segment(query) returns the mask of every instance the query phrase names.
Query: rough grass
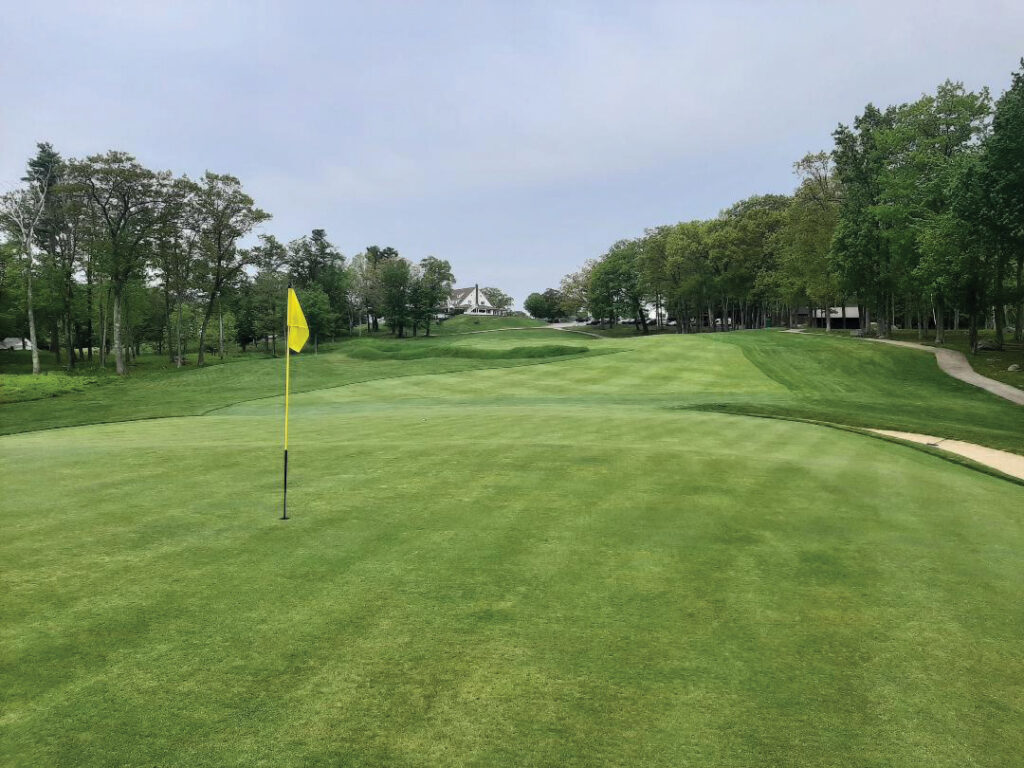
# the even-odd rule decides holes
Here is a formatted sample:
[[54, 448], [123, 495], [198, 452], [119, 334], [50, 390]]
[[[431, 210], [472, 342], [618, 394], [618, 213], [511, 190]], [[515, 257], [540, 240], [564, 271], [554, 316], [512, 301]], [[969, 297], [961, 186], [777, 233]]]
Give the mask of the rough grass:
[[418, 345], [376, 344], [364, 343], [348, 350], [348, 355], [353, 358], [367, 360], [409, 360], [431, 358], [455, 358], [493, 360], [551, 358], [588, 352], [585, 346], [546, 344], [540, 345], [485, 348], [472, 346], [442, 345]]
[[[529, 365], [462, 359], [356, 360], [343, 352], [295, 359], [292, 413], [290, 522], [279, 522], [281, 398], [249, 399], [202, 416], [29, 432], [0, 438], [3, 466], [32, 467], [46, 481], [10, 483], [4, 489], [0, 616], [0, 754], [5, 765], [315, 766], [524, 765], [553, 766], [913, 766], [1014, 765], [1024, 748], [1022, 717], [1024, 605], [1024, 488], [889, 442], [810, 425], [688, 409], [704, 402], [871, 413], [895, 421], [942, 417], [950, 427], [995, 437], [1022, 431], [1018, 407], [946, 378], [923, 353], [766, 333], [606, 342], [617, 354], [584, 353]], [[178, 376], [149, 391], [142, 380], [93, 390], [148, 401], [155, 415], [184, 388], [174, 407], [192, 407], [244, 377], [231, 395], [279, 392], [280, 361], [252, 361]], [[466, 337], [466, 347], [525, 346], [518, 333]], [[0, 406], [0, 419], [31, 405]]]
[[99, 382], [99, 377], [86, 375], [75, 375], [48, 372], [38, 377], [33, 377], [22, 374], [0, 374], [0, 403], [10, 403], [49, 398], [72, 392], [81, 391]]

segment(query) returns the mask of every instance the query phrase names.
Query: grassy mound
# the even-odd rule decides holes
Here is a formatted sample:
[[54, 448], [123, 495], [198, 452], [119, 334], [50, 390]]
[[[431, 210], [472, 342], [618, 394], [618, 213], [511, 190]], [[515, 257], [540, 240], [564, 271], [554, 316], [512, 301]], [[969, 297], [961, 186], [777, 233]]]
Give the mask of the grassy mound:
[[438, 324], [432, 328], [432, 333], [439, 335], [444, 335], [519, 328], [544, 327], [548, 324], [541, 320], [522, 317], [498, 317], [457, 315]]
[[502, 360], [551, 358], [584, 353], [588, 351], [586, 346], [547, 344], [540, 345], [490, 348], [474, 346], [427, 344], [389, 344], [368, 342], [351, 346], [346, 350], [349, 357], [365, 360], [417, 360], [431, 358], [452, 358], [490, 360]]

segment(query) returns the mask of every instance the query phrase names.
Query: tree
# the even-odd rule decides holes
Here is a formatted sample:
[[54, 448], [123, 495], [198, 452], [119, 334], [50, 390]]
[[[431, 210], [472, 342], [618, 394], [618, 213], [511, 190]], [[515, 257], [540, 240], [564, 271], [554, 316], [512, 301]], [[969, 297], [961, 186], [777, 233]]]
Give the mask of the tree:
[[557, 321], [562, 313], [563, 297], [558, 290], [549, 288], [542, 293], [531, 293], [524, 302], [524, 308], [534, 318], [547, 320], [551, 322]]
[[[54, 183], [52, 167], [33, 167], [30, 162], [28, 175], [23, 180], [27, 186], [4, 195], [0, 200], [0, 224], [17, 241], [22, 255], [26, 288], [26, 303], [29, 337], [32, 348], [32, 372], [36, 375], [41, 373], [33, 300], [33, 275], [35, 268], [35, 253], [37, 229], [45, 214], [48, 196]], [[50, 145], [39, 144], [41, 154]]]
[[392, 257], [382, 262], [380, 266], [380, 307], [381, 313], [392, 332], [400, 338], [404, 337], [405, 329], [412, 319], [412, 307], [413, 271], [409, 260], [399, 257]]
[[428, 256], [419, 263], [419, 277], [416, 285], [414, 307], [414, 336], [419, 322], [425, 325], [425, 333], [429, 337], [431, 323], [436, 314], [440, 312], [451, 292], [454, 276], [449, 262]]
[[1011, 86], [996, 102], [991, 134], [985, 142], [984, 149], [986, 157], [986, 183], [990, 184], [993, 215], [990, 225], [1005, 251], [1013, 254], [1015, 265], [1015, 278], [1012, 298], [1015, 305], [1015, 340], [1024, 340], [1024, 161], [1024, 58], [1020, 63], [1020, 70], [1012, 74]]
[[83, 244], [89, 235], [90, 221], [88, 199], [82, 186], [69, 177], [67, 163], [47, 144], [41, 144], [39, 153], [30, 163], [35, 176], [45, 175], [53, 181], [39, 235], [40, 244], [44, 253], [44, 261], [51, 278], [54, 292], [59, 296], [61, 329], [66, 346], [66, 365], [69, 370], [75, 366], [76, 324], [74, 318], [76, 283], [75, 275], [80, 266]]
[[[943, 219], [950, 207], [950, 190], [960, 154], [975, 152], [987, 133], [991, 105], [987, 88], [975, 93], [966, 91], [962, 83], [947, 81], [938, 87], [935, 95], [925, 95], [913, 103], [902, 105], [892, 111], [892, 125], [878, 132], [878, 144], [887, 161], [878, 176], [879, 200], [872, 213], [878, 220], [891, 257], [891, 280], [896, 293], [888, 314], [894, 314], [898, 296], [905, 297], [904, 315], [913, 315], [914, 305], [929, 308], [936, 324], [936, 341], [942, 342], [945, 315], [955, 274], [951, 271], [956, 258], [943, 239], [935, 236], [935, 230], [948, 231]], [[919, 328], [925, 322], [919, 310]]]
[[154, 230], [153, 238], [152, 265], [156, 276], [160, 278], [163, 287], [165, 319], [168, 336], [168, 353], [179, 368], [185, 364], [185, 345], [184, 322], [185, 305], [194, 298], [196, 272], [199, 266], [200, 236], [200, 224], [195, 198], [198, 187], [186, 177], [173, 181], [168, 187], [164, 203], [164, 214]]
[[[246, 264], [249, 252], [237, 247], [237, 241], [252, 231], [256, 226], [270, 218], [270, 214], [256, 207], [252, 198], [243, 191], [240, 181], [235, 176], [215, 174], [207, 171], [196, 189], [195, 202], [200, 234], [200, 251], [203, 261], [201, 266], [206, 304], [200, 329], [198, 365], [204, 365], [205, 337], [214, 306], [227, 283], [236, 277]], [[222, 343], [218, 352], [222, 357], [224, 352]]]
[[620, 240], [612, 246], [592, 270], [590, 280], [590, 292], [588, 302], [602, 309], [613, 323], [616, 317], [631, 317], [639, 330], [646, 335], [649, 331], [647, 314], [645, 310], [646, 296], [638, 259], [640, 246], [637, 240]]
[[366, 248], [359, 282], [361, 290], [361, 301], [367, 314], [367, 328], [375, 331], [379, 330], [378, 317], [381, 313], [380, 304], [382, 300], [381, 274], [383, 265], [390, 260], [399, 258], [398, 251], [391, 247], [381, 247], [374, 245]]
[[96, 221], [96, 241], [100, 255], [99, 268], [105, 272], [110, 282], [112, 305], [113, 343], [117, 374], [124, 375], [126, 371], [122, 333], [123, 302], [129, 281], [140, 276], [149, 253], [147, 242], [160, 221], [162, 207], [170, 179], [170, 173], [157, 173], [145, 168], [126, 152], [110, 151], [105, 154], [89, 156], [85, 161], [69, 163], [69, 174], [83, 187]]
[[568, 274], [562, 278], [559, 289], [563, 299], [563, 308], [567, 315], [576, 316], [588, 309], [588, 299], [587, 292], [591, 272], [596, 261], [589, 258], [577, 272]]
[[895, 288], [895, 277], [888, 239], [883, 235], [883, 224], [878, 215], [881, 198], [881, 175], [889, 160], [880, 142], [882, 132], [893, 126], [895, 109], [889, 108], [883, 112], [869, 103], [862, 114], [855, 119], [853, 128], [841, 124], [834, 133], [835, 145], [833, 152], [837, 178], [844, 192], [831, 252], [831, 261], [845, 292], [856, 294], [866, 311], [861, 314], [862, 323], [867, 330], [871, 310], [877, 315], [879, 336], [888, 336], [887, 309]]
[[327, 238], [325, 229], [314, 229], [310, 235], [293, 241], [288, 245], [288, 255], [289, 270], [296, 287], [317, 288], [326, 296], [329, 311], [325, 316], [325, 324], [320, 329], [322, 334], [334, 334], [341, 320], [349, 315], [349, 276], [345, 268], [344, 257]]
[[307, 323], [309, 334], [313, 340], [314, 354], [318, 351], [319, 336], [333, 328], [334, 319], [329, 300], [324, 290], [318, 284], [311, 284], [301, 290], [301, 297], [300, 301]]
[[496, 287], [485, 287], [480, 289], [481, 293], [486, 297], [488, 301], [495, 310], [500, 313], [504, 313], [511, 309], [513, 302], [513, 298]]
[[839, 285], [830, 263], [830, 249], [838, 217], [841, 195], [830, 154], [824, 152], [807, 154], [793, 166], [801, 183], [784, 213], [779, 227], [771, 236], [774, 240], [772, 244], [778, 253], [778, 264], [773, 276], [777, 295], [790, 305], [804, 296], [813, 306], [822, 307], [827, 329], [831, 329], [831, 308], [836, 301], [841, 299]]

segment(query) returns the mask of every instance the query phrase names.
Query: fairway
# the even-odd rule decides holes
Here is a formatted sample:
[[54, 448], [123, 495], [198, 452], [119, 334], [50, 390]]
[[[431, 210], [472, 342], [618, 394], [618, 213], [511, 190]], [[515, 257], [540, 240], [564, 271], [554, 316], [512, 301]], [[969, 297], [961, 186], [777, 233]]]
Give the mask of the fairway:
[[452, 331], [435, 339], [351, 341], [327, 353], [293, 358], [288, 522], [279, 521], [283, 361], [241, 361], [161, 379], [117, 382], [86, 424], [81, 403], [101, 400], [98, 388], [0, 408], [0, 458], [5, 468], [33, 467], [3, 489], [0, 616], [0, 761], [3, 765], [316, 766], [682, 766], [916, 766], [1013, 765], [1024, 752], [1024, 487], [915, 448], [806, 421], [929, 433], [1024, 454], [1024, 410], [943, 375], [931, 355], [850, 340], [766, 332], [600, 339], [546, 329], [459, 334]]

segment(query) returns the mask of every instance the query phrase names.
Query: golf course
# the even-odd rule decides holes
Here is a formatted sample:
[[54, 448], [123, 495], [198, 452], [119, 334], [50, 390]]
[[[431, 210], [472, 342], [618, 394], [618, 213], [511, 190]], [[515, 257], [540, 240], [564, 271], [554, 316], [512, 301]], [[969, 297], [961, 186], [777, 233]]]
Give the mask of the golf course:
[[7, 766], [753, 766], [1009, 766], [1024, 755], [1024, 484], [949, 454], [868, 434], [868, 428], [924, 432], [1024, 455], [1024, 408], [948, 377], [927, 353], [832, 336], [762, 331], [608, 338], [545, 328], [513, 330], [507, 317], [491, 333], [450, 326], [431, 339], [355, 338], [291, 357], [289, 521], [280, 520], [284, 359], [256, 355], [183, 372], [169, 368], [0, 405], [0, 460], [5, 468], [0, 545], [0, 764]]

